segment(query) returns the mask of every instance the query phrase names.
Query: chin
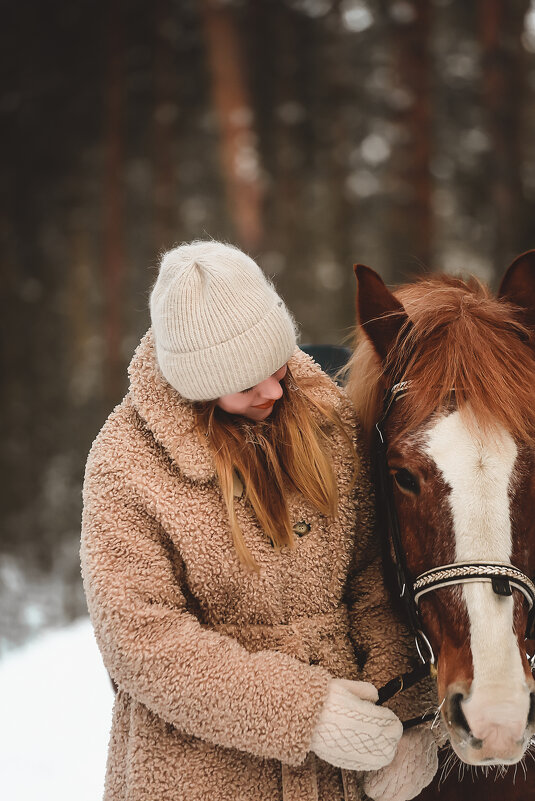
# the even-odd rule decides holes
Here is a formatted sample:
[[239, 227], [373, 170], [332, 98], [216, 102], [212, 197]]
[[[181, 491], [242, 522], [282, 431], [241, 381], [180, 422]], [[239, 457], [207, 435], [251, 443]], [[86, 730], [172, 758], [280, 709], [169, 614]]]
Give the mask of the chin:
[[258, 409], [252, 410], [247, 415], [251, 420], [258, 421], [262, 421], [268, 418], [272, 414], [273, 408], [272, 406], [270, 409]]

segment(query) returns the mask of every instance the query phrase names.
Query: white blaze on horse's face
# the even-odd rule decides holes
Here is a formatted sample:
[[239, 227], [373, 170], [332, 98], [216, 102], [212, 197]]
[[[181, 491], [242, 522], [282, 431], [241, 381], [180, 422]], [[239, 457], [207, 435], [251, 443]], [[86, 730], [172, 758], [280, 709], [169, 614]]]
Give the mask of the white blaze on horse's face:
[[[450, 733], [453, 747], [464, 761], [474, 764], [508, 763], [517, 761], [524, 753], [530, 733], [526, 725], [530, 709], [531, 696], [522, 661], [513, 620], [515, 596], [504, 597], [495, 593], [490, 582], [475, 582], [461, 585], [461, 596], [468, 614], [473, 675], [471, 687], [448, 687], [449, 700], [457, 707], [458, 718], [466, 720], [470, 731], [454, 725]], [[511, 488], [514, 481], [517, 450], [514, 440], [505, 430], [497, 428], [492, 434], [480, 432], [475, 422], [468, 426], [458, 410], [438, 418], [427, 432], [424, 450], [434, 463], [449, 489], [447, 498], [453, 523], [455, 561], [497, 561], [508, 563], [512, 562], [512, 533], [510, 503]]]

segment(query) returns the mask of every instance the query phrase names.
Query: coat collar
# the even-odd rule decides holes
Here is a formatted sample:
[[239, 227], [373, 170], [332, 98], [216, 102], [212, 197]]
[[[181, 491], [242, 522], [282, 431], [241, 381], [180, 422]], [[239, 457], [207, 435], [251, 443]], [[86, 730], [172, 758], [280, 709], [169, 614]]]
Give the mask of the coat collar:
[[[205, 440], [194, 428], [194, 416], [190, 402], [183, 398], [164, 378], [157, 363], [153, 331], [150, 326], [135, 350], [128, 368], [130, 383], [128, 396], [131, 402], [154, 436], [185, 475], [192, 480], [211, 481], [215, 474], [215, 465], [209, 448]], [[344, 419], [349, 420], [352, 414], [349, 399], [343, 394], [341, 399], [335, 384], [307, 354], [297, 348], [288, 363], [295, 377], [316, 376], [318, 380], [309, 391], [319, 400], [334, 404]]]

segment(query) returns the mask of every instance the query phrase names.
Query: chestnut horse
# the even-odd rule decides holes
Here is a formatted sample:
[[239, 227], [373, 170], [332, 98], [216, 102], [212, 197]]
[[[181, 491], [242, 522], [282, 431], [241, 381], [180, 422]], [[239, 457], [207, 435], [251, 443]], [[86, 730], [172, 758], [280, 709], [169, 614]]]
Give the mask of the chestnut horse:
[[[528, 625], [533, 623], [535, 543], [535, 250], [518, 257], [506, 272], [496, 297], [475, 278], [466, 282], [451, 276], [429, 276], [390, 292], [373, 269], [357, 264], [359, 341], [350, 362], [347, 389], [360, 414], [373, 453], [377, 444], [377, 430], [385, 444], [386, 476], [399, 535], [405, 595], [414, 606], [412, 616], [424, 656], [435, 662], [440, 714], [460, 766], [441, 787], [439, 799], [525, 799], [535, 797], [535, 771], [526, 756], [535, 728], [535, 684], [529, 659], [535, 645]], [[436, 798], [438, 779], [419, 798]], [[488, 767], [519, 764], [518, 770], [497, 768], [487, 779]], [[464, 768], [463, 763], [485, 769]]]

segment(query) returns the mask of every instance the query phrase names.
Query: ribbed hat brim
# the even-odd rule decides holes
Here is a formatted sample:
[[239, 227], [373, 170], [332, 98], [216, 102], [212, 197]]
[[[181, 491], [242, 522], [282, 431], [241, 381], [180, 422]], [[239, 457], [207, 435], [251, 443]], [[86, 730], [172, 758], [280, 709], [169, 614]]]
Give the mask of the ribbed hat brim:
[[184, 398], [191, 400], [211, 400], [241, 391], [257, 384], [273, 374], [291, 358], [297, 346], [295, 324], [283, 302], [278, 297], [276, 302], [264, 317], [240, 335], [205, 349], [182, 353], [167, 351], [156, 343], [158, 363], [165, 378]]

